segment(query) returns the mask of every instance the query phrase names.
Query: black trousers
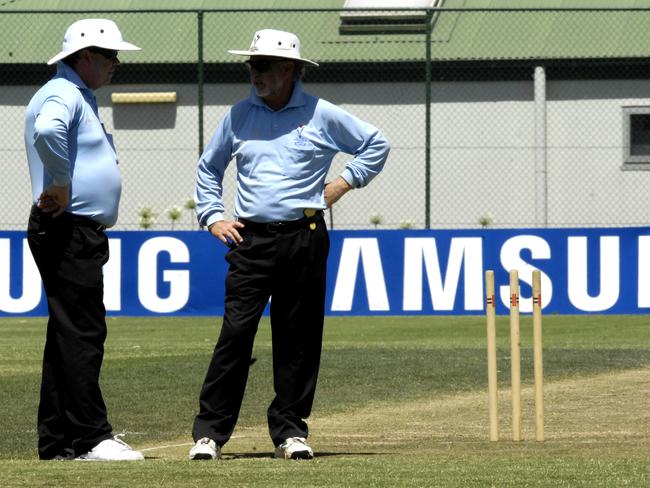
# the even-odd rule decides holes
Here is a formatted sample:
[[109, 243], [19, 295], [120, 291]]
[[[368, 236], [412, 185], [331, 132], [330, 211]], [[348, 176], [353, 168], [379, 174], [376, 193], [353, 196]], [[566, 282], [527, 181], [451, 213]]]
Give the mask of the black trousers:
[[102, 267], [108, 260], [108, 241], [102, 227], [91, 220], [65, 213], [55, 218], [32, 206], [28, 227], [28, 242], [43, 282], [47, 299], [49, 315], [44, 353], [37, 431], [40, 459], [51, 459], [59, 455], [66, 456], [83, 454], [105, 439], [111, 438], [112, 428], [107, 419], [107, 413], [99, 385], [100, 368], [103, 360], [104, 342], [107, 334], [103, 301], [103, 282]]
[[270, 436], [276, 447], [289, 437], [308, 437], [308, 428], [305, 419], [310, 415], [315, 393], [320, 361], [324, 316], [326, 264], [329, 247], [329, 237], [322, 216], [314, 222], [287, 229], [268, 228], [261, 224], [251, 225], [240, 231], [244, 241], [226, 254], [230, 266], [226, 278], [225, 310], [222, 327], [200, 395], [200, 410], [194, 421], [193, 436], [195, 441], [207, 436], [222, 446], [228, 441], [234, 429], [240, 410], [247, 380], [254, 339], [263, 310], [271, 297], [270, 314], [272, 332], [273, 370], [275, 396], [267, 411]]

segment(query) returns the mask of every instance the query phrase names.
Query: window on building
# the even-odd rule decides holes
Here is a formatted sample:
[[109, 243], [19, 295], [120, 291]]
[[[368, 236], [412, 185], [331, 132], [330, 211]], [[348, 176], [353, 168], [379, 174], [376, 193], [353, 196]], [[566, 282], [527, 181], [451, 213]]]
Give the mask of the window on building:
[[[424, 32], [426, 28], [426, 9], [442, 6], [443, 0], [345, 0], [344, 10], [340, 15], [341, 20], [340, 32], [349, 34], [384, 33]], [[424, 9], [422, 10], [390, 10], [392, 9]], [[352, 10], [354, 9], [368, 9], [366, 10]]]
[[650, 169], [650, 107], [624, 107], [623, 111], [624, 121], [624, 163], [626, 168], [631, 169]]

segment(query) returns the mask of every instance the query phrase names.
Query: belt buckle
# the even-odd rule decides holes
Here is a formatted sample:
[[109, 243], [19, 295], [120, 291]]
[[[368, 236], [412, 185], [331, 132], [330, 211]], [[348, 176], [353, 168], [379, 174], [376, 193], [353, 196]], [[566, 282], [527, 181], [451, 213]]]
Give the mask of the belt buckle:
[[282, 222], [270, 222], [266, 224], [266, 228], [267, 232], [272, 233], [274, 233], [278, 232], [282, 228], [283, 224]]

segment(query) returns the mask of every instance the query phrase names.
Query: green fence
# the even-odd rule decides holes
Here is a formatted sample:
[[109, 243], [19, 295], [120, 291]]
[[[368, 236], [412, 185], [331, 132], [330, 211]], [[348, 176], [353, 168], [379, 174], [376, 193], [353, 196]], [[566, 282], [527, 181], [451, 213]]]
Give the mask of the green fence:
[[[38, 12], [0, 11], [2, 133], [0, 147], [6, 179], [5, 204], [0, 207], [0, 230], [25, 228], [31, 195], [23, 142], [23, 114], [30, 97], [54, 72], [44, 62], [58, 52], [65, 28], [79, 18], [106, 17], [118, 23], [126, 39], [142, 47], [144, 51], [120, 53], [121, 66], [110, 85], [96, 91], [102, 121], [115, 138], [123, 180], [123, 195], [117, 229], [196, 229], [196, 219], [191, 208], [196, 160], [219, 121], [233, 103], [249, 95], [248, 75], [242, 58], [228, 54], [227, 49], [247, 48], [256, 29], [273, 28], [293, 31], [301, 38], [303, 55], [320, 63], [320, 68], [307, 70], [305, 90], [339, 105], [379, 127], [391, 141], [392, 151], [384, 171], [366, 188], [349, 193], [328, 215], [329, 226], [342, 229], [609, 226], [647, 225], [650, 202], [650, 44], [650, 9], [447, 9], [356, 12], [325, 10], [254, 10]], [[174, 92], [175, 102], [124, 104], [113, 98], [115, 93]], [[236, 183], [234, 164], [226, 174], [225, 203], [230, 212]], [[342, 171], [350, 156], [338, 155], [331, 169], [332, 178]]]

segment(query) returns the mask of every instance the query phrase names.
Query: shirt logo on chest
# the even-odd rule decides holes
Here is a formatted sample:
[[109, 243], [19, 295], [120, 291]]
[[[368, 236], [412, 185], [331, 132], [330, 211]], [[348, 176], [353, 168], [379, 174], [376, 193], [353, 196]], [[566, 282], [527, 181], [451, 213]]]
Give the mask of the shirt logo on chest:
[[296, 133], [295, 144], [298, 145], [302, 146], [311, 145], [310, 141], [307, 138], [303, 137], [303, 132], [305, 128], [305, 124], [301, 124], [296, 130]]

